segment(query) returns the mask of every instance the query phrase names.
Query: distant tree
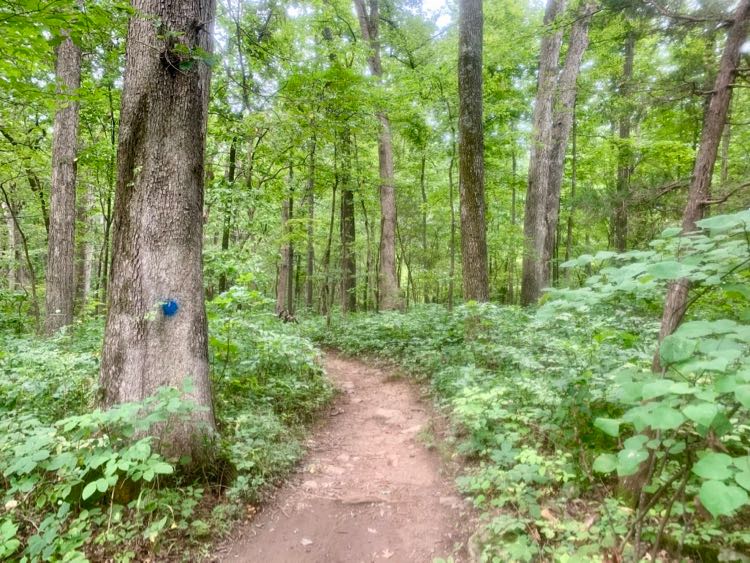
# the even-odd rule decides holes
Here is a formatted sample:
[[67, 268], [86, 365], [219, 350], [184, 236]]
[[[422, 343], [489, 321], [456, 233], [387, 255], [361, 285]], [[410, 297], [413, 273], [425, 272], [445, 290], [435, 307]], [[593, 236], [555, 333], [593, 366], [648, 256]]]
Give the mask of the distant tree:
[[[402, 309], [403, 305], [399, 290], [396, 262], [396, 246], [397, 212], [395, 191], [393, 146], [390, 119], [385, 111], [380, 110], [377, 115], [380, 125], [378, 144], [380, 187], [381, 223], [378, 281], [379, 309], [384, 310]], [[383, 74], [380, 51], [379, 26], [379, 0], [369, 0], [369, 10], [364, 0], [354, 0], [363, 39], [369, 43], [370, 51], [368, 62], [371, 73], [380, 79]]]
[[194, 382], [189, 397], [204, 408], [187, 422], [169, 424], [163, 445], [171, 454], [199, 453], [202, 433], [214, 428], [207, 349], [207, 324], [204, 300], [202, 261], [204, 155], [210, 72], [202, 58], [211, 50], [211, 28], [215, 11], [215, 0], [185, 0], [176, 4], [153, 0], [134, 1], [135, 12], [129, 24], [119, 138], [111, 281], [101, 368], [101, 385], [105, 405], [140, 400], [155, 393], [160, 386], [182, 387], [188, 377]]

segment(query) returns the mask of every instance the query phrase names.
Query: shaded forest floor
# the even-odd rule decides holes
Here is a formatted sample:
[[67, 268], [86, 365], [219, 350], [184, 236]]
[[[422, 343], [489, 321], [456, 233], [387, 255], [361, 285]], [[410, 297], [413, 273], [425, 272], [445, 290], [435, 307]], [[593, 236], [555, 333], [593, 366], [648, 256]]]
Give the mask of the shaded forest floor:
[[299, 469], [266, 507], [240, 530], [234, 541], [226, 545], [217, 558], [223, 561], [264, 561], [268, 563], [295, 561], [324, 562], [369, 562], [373, 561], [426, 562], [451, 555], [464, 559], [457, 551], [465, 547], [465, 531], [460, 525], [467, 520], [468, 507], [454, 489], [437, 452], [426, 446], [432, 423], [429, 407], [419, 399], [415, 386], [392, 376], [389, 372], [329, 353], [326, 358], [326, 369], [331, 379], [341, 391], [328, 416], [308, 442], [309, 452]]

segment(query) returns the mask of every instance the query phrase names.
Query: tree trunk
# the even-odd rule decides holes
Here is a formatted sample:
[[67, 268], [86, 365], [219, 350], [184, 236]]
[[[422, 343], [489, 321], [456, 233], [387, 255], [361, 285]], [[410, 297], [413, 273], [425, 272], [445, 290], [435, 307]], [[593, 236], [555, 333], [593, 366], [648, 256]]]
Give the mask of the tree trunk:
[[184, 388], [188, 377], [193, 385], [184, 394], [203, 409], [193, 412], [189, 421], [173, 421], [161, 428], [159, 449], [173, 456], [202, 454], [205, 433], [215, 429], [209, 374], [202, 263], [204, 157], [210, 72], [204, 61], [183, 58], [185, 52], [211, 52], [211, 27], [215, 12], [215, 0], [184, 0], [179, 3], [165, 3], [158, 0], [136, 0], [128, 31], [119, 138], [112, 267], [104, 345], [101, 363], [101, 385], [105, 405], [142, 400], [164, 386]]
[[[232, 215], [233, 210], [231, 202], [225, 202], [223, 217], [222, 234], [221, 247], [222, 255], [226, 260], [226, 253], [229, 247], [231, 231]], [[229, 189], [233, 191], [233, 186], [236, 174], [236, 165], [237, 143], [236, 138], [233, 138], [230, 147], [228, 168], [226, 178]], [[219, 292], [225, 292], [228, 288], [228, 282], [226, 270], [222, 270], [219, 279]]]
[[76, 282], [77, 289], [76, 293], [79, 309], [85, 306], [91, 291], [93, 268], [93, 242], [91, 238], [93, 234], [93, 222], [90, 216], [91, 209], [93, 204], [93, 195], [89, 189], [86, 189], [83, 200], [79, 203], [77, 211], [78, 221], [80, 226], [78, 240]]
[[341, 197], [340, 233], [341, 249], [341, 296], [342, 312], [354, 312], [356, 308], [356, 258], [354, 245], [355, 241], [355, 223], [354, 194], [351, 183], [351, 147], [350, 133], [347, 128], [342, 135]]
[[[739, 63], [741, 48], [747, 37], [750, 18], [750, 0], [741, 0], [734, 13], [732, 26], [729, 31], [712, 92], [705, 113], [701, 138], [694, 166], [687, 204], [684, 210], [682, 224], [683, 233], [694, 232], [697, 228], [696, 223], [702, 218], [710, 193], [711, 180], [723, 129], [727, 119], [732, 93], [732, 87]], [[689, 281], [685, 279], [680, 279], [671, 284], [668, 288], [659, 336], [659, 343], [679, 326], [685, 313], [688, 301]], [[653, 358], [653, 368], [655, 372], [661, 372], [658, 349]]]
[[630, 187], [630, 178], [632, 170], [632, 150], [630, 146], [631, 122], [630, 99], [629, 99], [633, 74], [633, 66], [635, 42], [635, 32], [631, 29], [627, 34], [625, 44], [622, 81], [620, 87], [620, 96], [625, 107], [620, 117], [619, 126], [618, 161], [614, 219], [614, 233], [613, 237], [615, 249], [619, 252], [625, 252], [627, 248], [628, 222], [628, 203]]
[[594, 3], [590, 2], [583, 6], [571, 30], [565, 62], [557, 82], [553, 111], [550, 155], [548, 179], [546, 194], [544, 233], [545, 239], [544, 253], [541, 268], [542, 274], [541, 287], [549, 286], [551, 281], [551, 267], [555, 252], [557, 239], [561, 189], [565, 166], [565, 156], [573, 120], [573, 109], [577, 90], [576, 83], [584, 53], [588, 45], [588, 30], [592, 14], [596, 7]]
[[292, 217], [292, 199], [291, 192], [293, 168], [290, 164], [288, 185], [289, 195], [282, 201], [281, 222], [281, 232], [282, 242], [279, 253], [279, 258], [278, 281], [276, 291], [276, 314], [280, 314], [284, 311], [291, 313], [291, 301], [290, 296], [293, 291], [293, 268], [292, 264], [293, 256], [292, 244], [290, 238], [291, 235], [289, 225], [289, 221]]
[[448, 296], [448, 307], [449, 311], [453, 309], [454, 302], [455, 282], [455, 265], [456, 243], [456, 221], [454, 201], [454, 171], [456, 156], [455, 132], [452, 128], [451, 143], [451, 155], [448, 170], [449, 194], [450, 216], [450, 237], [449, 250], [450, 258], [449, 273]]
[[[550, 170], [552, 138], [553, 104], [563, 32], [562, 28], [553, 29], [544, 36], [541, 43], [538, 77], [537, 95], [532, 117], [532, 136], [524, 219], [524, 252], [522, 270], [521, 304], [526, 305], [535, 303], [540, 298], [544, 282], [544, 261], [546, 234], [546, 220], [547, 190]], [[545, 27], [552, 27], [557, 17], [565, 10], [565, 0], [548, 0], [544, 18]]]
[[321, 290], [320, 305], [320, 313], [326, 316], [329, 312], [330, 305], [332, 302], [332, 278], [330, 270], [333, 236], [335, 220], [336, 204], [336, 197], [339, 180], [337, 147], [334, 144], [334, 183], [332, 188], [331, 205], [328, 234], [322, 262], [323, 272], [323, 282]]
[[[27, 274], [31, 291], [31, 310], [35, 320], [35, 328], [38, 333], [40, 329], [40, 311], [39, 302], [36, 289], [37, 285], [36, 273], [30, 255], [28, 241], [20, 225], [17, 213], [4, 186], [0, 182], [0, 191], [2, 194], [5, 207], [12, 220], [15, 232], [14, 238], [16, 243], [20, 242], [26, 265], [26, 269], [19, 267], [18, 271], [18, 276], [15, 281], [20, 283], [23, 288], [24, 278]], [[16, 264], [20, 263], [20, 257], [17, 257]]]
[[484, 164], [482, 62], [483, 19], [482, 0], [459, 0], [459, 49], [458, 72], [459, 96], [459, 182], [462, 268], [463, 274], [463, 292], [465, 300], [485, 301], [489, 300], [489, 284], [487, 268], [487, 252], [484, 189]]
[[49, 240], [47, 266], [45, 331], [49, 336], [59, 329], [72, 323], [76, 291], [75, 273], [76, 162], [79, 103], [75, 100], [67, 97], [77, 95], [81, 76], [81, 50], [65, 32], [63, 41], [56, 48], [56, 65], [57, 95], [61, 100], [55, 115], [53, 137]]
[[[394, 164], [392, 138], [390, 121], [386, 112], [378, 111], [377, 116], [380, 123], [380, 132], [378, 142], [380, 185], [381, 222], [379, 271], [378, 276], [379, 310], [398, 310], [404, 306], [400, 295], [396, 264], [396, 231], [397, 215], [394, 176]], [[369, 44], [370, 50], [368, 64], [372, 75], [381, 81], [382, 75], [379, 34], [379, 0], [369, 0], [369, 11], [363, 0], [353, 0], [357, 14], [363, 39]]]
[[308, 170], [307, 193], [308, 216], [307, 225], [307, 245], [306, 266], [305, 289], [305, 306], [310, 312], [313, 308], [314, 272], [314, 221], [315, 217], [314, 213], [315, 201], [315, 174], [316, 140], [314, 137], [311, 142], [310, 159]]
[[[573, 112], [572, 137], [572, 152], [571, 175], [571, 185], [570, 202], [568, 212], [566, 235], [565, 262], [570, 260], [572, 255], [573, 233], [575, 204], [577, 173], [577, 131], [576, 104], [574, 101]], [[572, 269], [568, 269], [569, 275]]]

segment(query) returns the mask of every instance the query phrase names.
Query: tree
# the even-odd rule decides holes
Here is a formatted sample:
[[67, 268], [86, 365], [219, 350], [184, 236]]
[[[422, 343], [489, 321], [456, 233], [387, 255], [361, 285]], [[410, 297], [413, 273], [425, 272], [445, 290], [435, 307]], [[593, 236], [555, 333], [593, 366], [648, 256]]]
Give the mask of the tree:
[[[541, 295], [542, 289], [551, 283], [551, 264], [556, 244], [561, 189], [564, 170], [564, 159], [573, 119], [573, 108], [576, 97], [576, 83], [584, 53], [588, 44], [588, 29], [591, 17], [596, 7], [594, 3], [588, 1], [579, 11], [571, 29], [566, 57], [562, 70], [558, 72], [559, 60], [563, 31], [558, 27], [543, 38], [540, 55], [537, 98], [533, 116], [533, 133], [524, 221], [525, 242], [523, 264], [521, 302], [526, 305], [535, 303]], [[546, 26], [554, 26], [556, 18], [564, 12], [565, 0], [550, 0], [547, 6], [544, 22]]]
[[484, 187], [484, 158], [482, 52], [483, 30], [482, 0], [461, 0], [459, 4], [459, 49], [458, 72], [459, 110], [459, 186], [461, 229], [461, 245], [464, 298], [468, 300], [485, 301], [489, 300], [489, 281], [488, 277]]
[[[391, 127], [388, 113], [380, 109], [377, 114], [380, 126], [378, 144], [380, 188], [381, 222], [378, 282], [379, 310], [392, 310], [401, 309], [403, 305], [399, 290], [396, 262], [396, 244], [397, 214], [394, 177], [394, 163]], [[354, 0], [363, 39], [368, 42], [370, 49], [368, 64], [371, 72], [379, 81], [383, 74], [380, 51], [379, 28], [379, 0], [370, 0], [368, 9], [363, 0]]]
[[62, 327], [72, 323], [76, 290], [75, 267], [76, 175], [76, 163], [79, 104], [75, 98], [81, 82], [81, 49], [75, 43], [69, 33], [64, 31], [61, 43], [57, 46], [55, 70], [59, 103], [54, 122], [52, 157], [52, 174], [47, 273], [45, 332], [50, 335]]
[[204, 299], [202, 258], [204, 155], [210, 71], [202, 57], [211, 51], [211, 29], [215, 8], [214, 0], [186, 0], [178, 4], [145, 0], [136, 3], [137, 11], [130, 21], [127, 38], [126, 61], [119, 136], [112, 267], [100, 378], [105, 405], [145, 399], [163, 386], [183, 387], [189, 377], [194, 384], [186, 395], [201, 407], [190, 420], [168, 425], [162, 447], [175, 455], [200, 453], [202, 433], [214, 427], [207, 357], [207, 326]]
[[537, 94], [532, 119], [532, 136], [529, 163], [529, 170], [524, 219], [524, 248], [521, 299], [522, 304], [530, 304], [536, 302], [540, 295], [543, 284], [543, 261], [546, 233], [545, 218], [548, 177], [550, 169], [550, 151], [552, 143], [552, 114], [558, 64], [563, 32], [561, 28], [549, 30], [565, 6], [565, 0], [548, 0], [544, 18], [544, 25], [548, 30], [541, 41], [537, 87]]
[[[734, 83], [740, 60], [741, 49], [747, 38], [750, 24], [750, 0], [741, 0], [734, 13], [716, 78], [704, 114], [700, 143], [695, 160], [688, 196], [682, 219], [682, 232], [686, 234], [697, 230], [697, 222], [703, 218], [706, 209], [710, 204], [710, 188], [719, 146], [729, 111]], [[667, 292], [659, 335], [659, 342], [672, 333], [680, 324], [688, 306], [689, 280], [682, 278], [670, 284]], [[653, 369], [658, 373], [661, 369], [658, 350], [653, 359]]]

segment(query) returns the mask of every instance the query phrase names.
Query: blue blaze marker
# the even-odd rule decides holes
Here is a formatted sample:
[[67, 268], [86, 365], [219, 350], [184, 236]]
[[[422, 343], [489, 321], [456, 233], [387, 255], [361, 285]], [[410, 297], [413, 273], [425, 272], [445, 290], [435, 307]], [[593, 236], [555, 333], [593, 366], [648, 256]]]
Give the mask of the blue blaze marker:
[[168, 299], [170, 300], [165, 300], [162, 304], [162, 308], [163, 314], [167, 317], [172, 317], [178, 312], [179, 308], [179, 304], [173, 299]]

